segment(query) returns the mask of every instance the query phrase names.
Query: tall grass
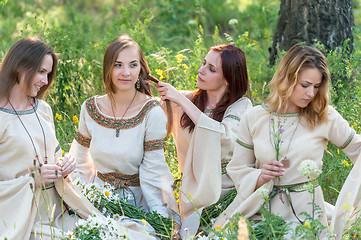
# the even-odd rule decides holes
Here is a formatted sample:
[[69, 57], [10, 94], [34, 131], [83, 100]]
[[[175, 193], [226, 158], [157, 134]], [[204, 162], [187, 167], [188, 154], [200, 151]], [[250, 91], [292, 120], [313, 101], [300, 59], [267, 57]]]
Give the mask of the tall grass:
[[[140, 0], [128, 1], [106, 0], [55, 0], [51, 1], [37, 0], [20, 0], [12, 1], [0, 0], [0, 59], [15, 41], [27, 35], [39, 35], [57, 51], [60, 60], [56, 81], [46, 101], [53, 107], [57, 136], [64, 150], [68, 151], [77, 127], [76, 121], [82, 102], [92, 95], [100, 95], [104, 93], [101, 75], [103, 54], [108, 43], [121, 34], [128, 34], [138, 42], [145, 53], [152, 75], [172, 84], [179, 89], [191, 89], [195, 87], [197, 72], [210, 46], [221, 43], [233, 43], [246, 52], [249, 75], [251, 80], [249, 96], [255, 105], [261, 103], [268, 94], [267, 85], [276, 69], [268, 66], [268, 49], [271, 45], [277, 19], [280, 1], [276, 0], [216, 0], [212, 1], [202, 0], [168, 0], [152, 1]], [[360, 2], [355, 0], [354, 5], [355, 20], [354, 35], [354, 51], [351, 55], [344, 49], [337, 49], [327, 55], [332, 79], [332, 104], [357, 132], [360, 132], [361, 94], [360, 78], [361, 40], [361, 13]], [[323, 173], [321, 183], [327, 201], [334, 203], [344, 180], [352, 167], [351, 161], [335, 146], [330, 143], [324, 157]], [[175, 177], [179, 177], [175, 147], [172, 139], [167, 140], [166, 155]]]

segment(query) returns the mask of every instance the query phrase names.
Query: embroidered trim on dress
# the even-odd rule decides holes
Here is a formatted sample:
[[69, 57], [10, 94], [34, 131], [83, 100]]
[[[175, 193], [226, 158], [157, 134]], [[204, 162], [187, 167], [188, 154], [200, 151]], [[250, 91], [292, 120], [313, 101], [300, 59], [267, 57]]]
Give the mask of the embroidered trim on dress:
[[[25, 115], [33, 113], [37, 110], [38, 106], [39, 99], [35, 98], [35, 104], [34, 108], [28, 110], [22, 111], [17, 111], [17, 114], [20, 115]], [[0, 108], [1, 111], [12, 114], [16, 115], [15, 111], [3, 108]]]
[[355, 134], [355, 131], [352, 131], [350, 135], [346, 141], [343, 145], [338, 148], [342, 149], [345, 149], [352, 140]]
[[104, 182], [106, 182], [110, 184], [117, 189], [121, 188], [125, 188], [129, 186], [139, 187], [140, 185], [140, 183], [139, 174], [129, 175], [124, 174], [120, 173], [114, 172], [103, 174], [99, 172], [97, 172], [97, 174], [98, 178], [102, 180]]
[[226, 118], [230, 118], [234, 119], [238, 121], [240, 121], [240, 118], [235, 115], [230, 114], [230, 115], [225, 116], [224, 119]]
[[127, 119], [119, 119], [109, 118], [100, 113], [96, 106], [95, 101], [95, 96], [86, 100], [86, 108], [88, 113], [93, 120], [100, 125], [107, 128], [115, 129], [119, 128], [120, 129], [128, 129], [133, 128], [142, 123], [146, 115], [150, 110], [156, 106], [159, 106], [159, 102], [155, 100], [151, 100], [147, 102], [137, 115], [131, 118]]
[[159, 150], [163, 149], [164, 141], [164, 139], [158, 139], [156, 140], [155, 140], [144, 142], [144, 151], [150, 151]]
[[[297, 113], [282, 113], [272, 112], [272, 115], [280, 117], [296, 117], [300, 115]], [[261, 105], [264, 109], [265, 110], [270, 113], [269, 108], [265, 103], [262, 103]]]
[[254, 146], [249, 145], [245, 143], [244, 143], [238, 139], [235, 141], [240, 145], [248, 149], [253, 150], [254, 150]]
[[78, 131], [75, 135], [75, 137], [74, 137], [77, 142], [81, 145], [87, 148], [91, 147], [90, 146], [91, 138], [88, 138], [84, 136]]
[[229, 162], [229, 161], [225, 162], [221, 162], [221, 171], [222, 175], [225, 174], [227, 174], [227, 172], [226, 168]]

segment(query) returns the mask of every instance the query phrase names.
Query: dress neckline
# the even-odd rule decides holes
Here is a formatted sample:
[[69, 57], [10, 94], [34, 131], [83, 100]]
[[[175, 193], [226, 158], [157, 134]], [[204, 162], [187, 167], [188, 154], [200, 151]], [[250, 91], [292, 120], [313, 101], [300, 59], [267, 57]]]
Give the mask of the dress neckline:
[[97, 95], [93, 97], [94, 101], [94, 104], [98, 112], [99, 113], [105, 117], [107, 118], [120, 120], [123, 119], [129, 119], [133, 118], [139, 114], [143, 109], [148, 102], [153, 100], [155, 100], [151, 98], [147, 99], [140, 109], [140, 110], [135, 113], [131, 116], [123, 117], [115, 117], [107, 114], [102, 111], [99, 106], [97, 102], [97, 97], [100, 97]]
[[37, 110], [38, 106], [38, 101], [39, 103], [38, 99], [35, 98], [35, 103], [34, 107], [28, 110], [18, 111], [14, 112], [16, 111], [4, 108], [0, 108], [0, 111], [11, 114], [16, 115], [16, 114], [21, 115], [26, 115], [34, 113]]
[[265, 110], [269, 113], [275, 116], [280, 117], [298, 117], [299, 115], [299, 113], [282, 113], [274, 112], [270, 112], [269, 107], [264, 103], [261, 104], [261, 105], [264, 109]]

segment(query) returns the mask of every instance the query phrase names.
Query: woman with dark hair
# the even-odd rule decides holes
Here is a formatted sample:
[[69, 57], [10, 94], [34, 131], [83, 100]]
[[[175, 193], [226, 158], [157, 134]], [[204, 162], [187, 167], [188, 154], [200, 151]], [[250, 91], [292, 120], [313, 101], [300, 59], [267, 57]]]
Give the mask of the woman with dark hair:
[[218, 201], [220, 197], [230, 191], [235, 186], [225, 170], [225, 168], [233, 153], [236, 131], [239, 127], [239, 121], [244, 112], [252, 106], [250, 100], [243, 96], [248, 89], [248, 78], [245, 55], [239, 48], [232, 45], [221, 44], [211, 47], [199, 71], [197, 86], [200, 90], [180, 92], [169, 84], [160, 82], [156, 85], [162, 100], [170, 100], [175, 103], [173, 107], [173, 132], [177, 149], [178, 162], [182, 173], [180, 196], [180, 206], [182, 221], [182, 229], [188, 228], [189, 232], [181, 234], [194, 234], [198, 228], [202, 209]]
[[[319, 185], [317, 176], [321, 172], [324, 150], [329, 140], [345, 152], [354, 163], [359, 156], [361, 148], [361, 139], [333, 107], [329, 106], [329, 93], [328, 89], [329, 75], [326, 58], [318, 49], [304, 45], [296, 45], [289, 49], [281, 61], [269, 85], [270, 93], [264, 104], [255, 107], [244, 115], [241, 121], [233, 156], [227, 167], [227, 171], [234, 182], [238, 192], [236, 199], [214, 224], [222, 227], [234, 213], [240, 213], [244, 216], [253, 219], [259, 219], [259, 210], [264, 202], [265, 196], [269, 198], [269, 207], [273, 213], [292, 223], [292, 229], [305, 222], [305, 216], [300, 212], [305, 212], [319, 219], [323, 225], [327, 226], [326, 213], [327, 204], [324, 202], [322, 190]], [[315, 207], [312, 202], [322, 210], [318, 217], [315, 211]], [[262, 187], [264, 191], [255, 191]]]
[[158, 102], [151, 97], [147, 80], [150, 72], [142, 50], [136, 42], [128, 36], [123, 35], [113, 40], [106, 49], [103, 62], [103, 78], [106, 94], [101, 96], [95, 96], [90, 98], [83, 103], [80, 114], [78, 132], [71, 146], [70, 153], [77, 159], [77, 167], [72, 175], [74, 179], [79, 178], [80, 182], [102, 184], [106, 182], [120, 190], [121, 197], [136, 206], [151, 212], [155, 211], [164, 216], [172, 218], [180, 225], [177, 205], [171, 187], [173, 180], [170, 170], [165, 160], [163, 148], [163, 141], [166, 135], [167, 118]]
[[[102, 218], [101, 214], [71, 182], [67, 176], [75, 169], [75, 159], [69, 155], [62, 156], [62, 150], [56, 138], [53, 120], [53, 114], [49, 105], [40, 98], [44, 95], [55, 78], [57, 63], [57, 56], [49, 46], [36, 37], [26, 37], [16, 42], [5, 55], [0, 67], [0, 200], [0, 239], [63, 239], [65, 232], [75, 227], [75, 222], [80, 218], [86, 218], [90, 215], [95, 214]], [[145, 238], [149, 236], [141, 226], [129, 221], [123, 222], [121, 224], [125, 233], [129, 236]]]

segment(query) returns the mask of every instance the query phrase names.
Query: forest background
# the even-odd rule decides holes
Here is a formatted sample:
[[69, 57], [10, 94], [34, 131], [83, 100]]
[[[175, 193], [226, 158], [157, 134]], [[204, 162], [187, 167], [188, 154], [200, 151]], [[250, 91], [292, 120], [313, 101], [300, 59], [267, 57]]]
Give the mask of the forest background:
[[[181, 89], [194, 89], [197, 78], [197, 71], [207, 53], [210, 46], [221, 43], [234, 43], [246, 53], [251, 88], [247, 94], [255, 105], [262, 103], [268, 94], [267, 84], [271, 79], [277, 65], [270, 67], [268, 61], [280, 5], [280, 0], [136, 0], [132, 1], [118, 0], [0, 0], [0, 60], [14, 42], [23, 36], [34, 35], [39, 36], [52, 46], [60, 58], [56, 80], [47, 99], [53, 110], [57, 136], [64, 151], [68, 151], [76, 131], [81, 103], [90, 96], [103, 94], [102, 71], [102, 60], [106, 47], [110, 41], [121, 34], [127, 34], [137, 41], [145, 53], [152, 75]], [[347, 48], [335, 50], [327, 53], [332, 83], [330, 87], [332, 104], [359, 134], [361, 129], [361, 78], [360, 74], [361, 58], [361, 5], [359, 0], [354, 0], [353, 52], [349, 53]], [[325, 150], [323, 172], [321, 176], [321, 185], [324, 191], [326, 201], [334, 204], [343, 183], [352, 166], [346, 155], [341, 152], [337, 147], [330, 143]], [[167, 138], [165, 149], [167, 159], [176, 180], [180, 176], [173, 138]], [[322, 51], [326, 50], [322, 44], [315, 44]], [[158, 94], [153, 88], [154, 95]]]

